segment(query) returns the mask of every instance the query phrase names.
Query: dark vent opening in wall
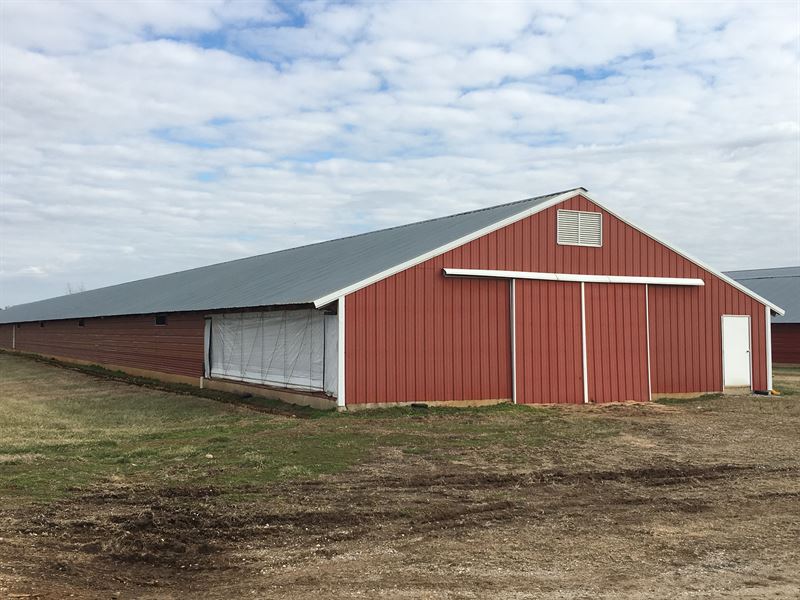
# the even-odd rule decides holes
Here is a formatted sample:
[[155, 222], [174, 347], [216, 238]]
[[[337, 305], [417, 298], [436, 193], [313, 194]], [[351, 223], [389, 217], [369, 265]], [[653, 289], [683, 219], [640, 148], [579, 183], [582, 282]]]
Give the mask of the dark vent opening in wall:
[[85, 320], [83, 319], [79, 319], [78, 322], [78, 326], [80, 327], [84, 327], [85, 325]]
[[44, 321], [40, 321], [39, 324], [40, 327], [43, 328], [45, 326]]
[[156, 315], [155, 318], [155, 325], [159, 326], [163, 326], [167, 325], [167, 316], [162, 314], [163, 315]]

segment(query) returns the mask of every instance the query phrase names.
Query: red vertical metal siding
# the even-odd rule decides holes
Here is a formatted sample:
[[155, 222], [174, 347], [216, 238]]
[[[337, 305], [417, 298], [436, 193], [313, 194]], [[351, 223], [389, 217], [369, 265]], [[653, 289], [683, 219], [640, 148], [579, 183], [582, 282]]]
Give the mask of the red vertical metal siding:
[[0, 348], [12, 349], [13, 339], [13, 324], [0, 324]]
[[771, 327], [771, 331], [773, 354], [772, 358], [774, 363], [794, 364], [800, 364], [800, 323], [773, 323]]
[[502, 281], [446, 279], [439, 276], [442, 264], [434, 261], [406, 271], [347, 297], [346, 306], [346, 375], [348, 404], [404, 401], [467, 400], [493, 398], [510, 398], [510, 343], [508, 282]]
[[[706, 286], [697, 288], [650, 286], [651, 375], [654, 393], [700, 392], [722, 389], [720, 316], [725, 313], [750, 315], [752, 327], [753, 385], [757, 390], [766, 388], [764, 307], [747, 295], [602, 210], [580, 195], [553, 207], [500, 229], [351, 294], [347, 296], [346, 335], [346, 379], [348, 403], [489, 399], [510, 398], [510, 332], [508, 316], [508, 282], [446, 279], [441, 272], [442, 267], [617, 275], [703, 278]], [[558, 208], [603, 212], [603, 247], [560, 246], [556, 242], [556, 216]], [[523, 305], [517, 310], [536, 311], [537, 307]], [[619, 356], [616, 364], [625, 364], [625, 356]], [[563, 389], [570, 390], [572, 383], [564, 381]], [[376, 333], [379, 328], [383, 332], [379, 342]]]
[[594, 284], [586, 283], [585, 288], [586, 334], [587, 344], [588, 398], [590, 402], [602, 403], [616, 401], [645, 401], [649, 399], [647, 356], [647, 317], [644, 285], [613, 284]]
[[707, 284], [702, 288], [650, 286], [651, 377], [653, 393], [687, 393], [701, 391], [720, 391], [723, 385], [721, 316], [725, 314], [736, 315], [749, 315], [751, 320], [751, 349], [753, 380], [753, 389], [766, 390], [766, 328], [764, 306], [717, 278], [706, 276], [698, 268], [695, 275], [703, 278]]
[[581, 303], [580, 284], [545, 281], [517, 280], [516, 285], [516, 331], [517, 403], [583, 403], [582, 347], [581, 342]]
[[44, 322], [44, 328], [37, 322], [23, 323], [16, 330], [16, 350], [95, 362], [123, 367], [128, 367], [165, 373], [200, 377], [204, 371], [204, 317], [202, 313], [173, 313], [168, 315], [167, 326], [156, 326], [153, 315], [127, 316], [84, 319], [85, 326], [79, 327], [77, 319]]

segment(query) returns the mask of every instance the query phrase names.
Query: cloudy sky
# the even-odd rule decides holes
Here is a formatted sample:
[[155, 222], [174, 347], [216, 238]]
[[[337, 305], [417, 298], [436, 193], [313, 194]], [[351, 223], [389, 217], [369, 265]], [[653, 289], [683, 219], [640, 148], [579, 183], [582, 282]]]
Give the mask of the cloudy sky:
[[220, 1], [168, 2], [46, 2], [3, 0], [0, 38], [1, 118], [0, 307], [65, 293], [68, 285], [87, 289], [579, 186], [586, 187], [611, 208], [690, 253], [722, 269], [800, 264], [800, 17], [797, 2], [532, 3], [518, 2], [361, 3]]

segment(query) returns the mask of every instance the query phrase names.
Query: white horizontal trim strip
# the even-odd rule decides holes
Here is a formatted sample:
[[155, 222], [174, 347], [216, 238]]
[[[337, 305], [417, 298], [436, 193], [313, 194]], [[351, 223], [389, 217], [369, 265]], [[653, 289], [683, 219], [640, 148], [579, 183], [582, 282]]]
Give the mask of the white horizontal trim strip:
[[444, 268], [444, 275], [450, 277], [471, 277], [542, 280], [570, 282], [632, 284], [667, 285], [684, 286], [705, 286], [703, 279], [688, 278], [652, 277], [576, 274], [548, 273], [515, 271]]

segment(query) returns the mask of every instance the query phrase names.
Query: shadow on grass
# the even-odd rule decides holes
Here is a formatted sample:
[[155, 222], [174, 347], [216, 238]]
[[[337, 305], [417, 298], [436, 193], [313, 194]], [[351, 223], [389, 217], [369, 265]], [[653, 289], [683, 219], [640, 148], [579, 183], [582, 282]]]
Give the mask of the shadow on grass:
[[414, 417], [430, 417], [452, 415], [488, 414], [540, 411], [554, 411], [554, 406], [518, 405], [507, 402], [489, 405], [471, 407], [467, 406], [429, 406], [422, 404], [338, 412], [334, 410], [323, 410], [288, 403], [272, 398], [267, 395], [241, 394], [197, 387], [193, 385], [167, 382], [152, 378], [132, 375], [119, 370], [111, 370], [99, 365], [81, 365], [62, 361], [30, 353], [18, 352], [10, 352], [0, 349], [0, 353], [24, 357], [44, 364], [78, 372], [99, 378], [116, 381], [149, 389], [209, 399], [225, 403], [240, 405], [263, 412], [285, 416], [310, 419], [325, 418], [354, 419], [384, 419]]
[[[109, 369], [96, 365], [79, 365], [28, 353], [16, 352], [7, 354], [24, 357], [38, 362], [104, 379], [116, 381], [149, 389], [204, 398], [226, 403], [241, 405], [268, 413], [301, 418], [317, 418], [331, 414], [335, 411], [320, 410], [309, 407], [291, 404], [265, 396], [249, 394], [240, 394], [198, 387], [187, 384], [172, 383], [146, 377], [131, 375], [122, 371]], [[3, 354], [8, 352], [0, 350]]]

